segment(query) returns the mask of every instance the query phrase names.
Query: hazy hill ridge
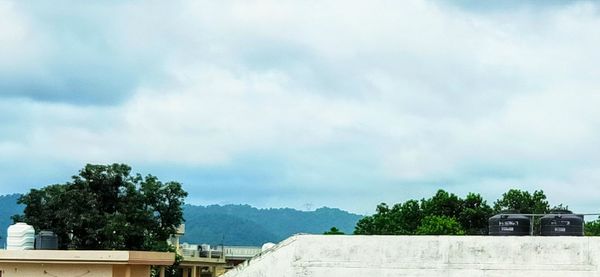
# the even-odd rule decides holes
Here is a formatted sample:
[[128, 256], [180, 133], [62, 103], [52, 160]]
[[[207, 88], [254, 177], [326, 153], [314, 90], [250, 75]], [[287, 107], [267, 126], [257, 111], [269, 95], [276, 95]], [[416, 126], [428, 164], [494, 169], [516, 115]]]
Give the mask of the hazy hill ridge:
[[[351, 233], [356, 223], [363, 216], [350, 213], [339, 209], [323, 207], [313, 211], [301, 211], [289, 208], [258, 209], [248, 205], [212, 205], [206, 206], [184, 205], [184, 215], [186, 222], [186, 234], [183, 238], [182, 242], [234, 245], [261, 245], [266, 242], [277, 242], [297, 233], [308, 233], [321, 234], [334, 226], [347, 233]], [[3, 243], [5, 240], [7, 227], [12, 223], [10, 216], [22, 212], [23, 207], [16, 204], [19, 194], [0, 196], [0, 234]]]
[[356, 223], [362, 216], [349, 213], [340, 209], [323, 207], [313, 211], [301, 211], [289, 208], [267, 209], [259, 209], [246, 205], [221, 205], [200, 206], [186, 205], [184, 209], [186, 222], [186, 234], [182, 240], [195, 243], [207, 242], [212, 244], [241, 245], [260, 245], [266, 242], [277, 242], [297, 233], [307, 233], [320, 234], [335, 226], [345, 232], [351, 233]]
[[6, 236], [7, 229], [10, 224], [12, 224], [11, 216], [17, 214], [22, 213], [24, 207], [16, 203], [18, 199], [21, 195], [19, 194], [12, 194], [8, 195], [0, 195], [0, 237], [1, 247], [5, 246]]

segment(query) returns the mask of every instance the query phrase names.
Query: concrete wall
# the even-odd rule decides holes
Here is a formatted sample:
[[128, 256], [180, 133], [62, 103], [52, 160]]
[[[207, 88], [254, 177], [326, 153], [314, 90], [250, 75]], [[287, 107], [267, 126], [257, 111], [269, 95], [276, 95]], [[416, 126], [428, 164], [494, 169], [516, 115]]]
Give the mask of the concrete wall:
[[38, 263], [16, 264], [2, 263], [4, 264], [0, 264], [0, 271], [2, 271], [2, 277], [59, 277], [67, 276], [102, 277], [112, 277], [113, 275], [112, 265], [88, 265], [48, 264]]
[[341, 236], [299, 235], [288, 239], [272, 249], [228, 272], [224, 277], [309, 277], [327, 277], [368, 276], [387, 277], [398, 276], [433, 277], [437, 276], [452, 277], [492, 277], [509, 276], [556, 277], [560, 276], [579, 277], [600, 276], [600, 238], [590, 237], [520, 237], [458, 236]]
[[136, 277], [149, 277], [150, 275], [150, 266], [142, 265], [114, 265], [113, 268], [113, 272], [111, 276], [112, 277], [129, 277], [127, 276]]
[[[41, 262], [37, 263], [4, 263], [0, 264], [1, 277], [88, 277], [150, 277], [150, 267], [145, 265], [129, 265], [89, 264], [45, 264]], [[129, 273], [127, 269], [129, 267]]]

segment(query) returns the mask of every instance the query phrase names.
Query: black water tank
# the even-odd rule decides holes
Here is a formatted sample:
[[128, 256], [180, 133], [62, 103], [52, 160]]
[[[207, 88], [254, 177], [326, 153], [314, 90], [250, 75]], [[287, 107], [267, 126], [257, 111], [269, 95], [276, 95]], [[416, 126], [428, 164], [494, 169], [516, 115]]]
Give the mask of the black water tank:
[[569, 212], [565, 212], [563, 213], [554, 213], [546, 215], [541, 218], [541, 236], [584, 236], [584, 219], [582, 215], [576, 215]]
[[42, 250], [57, 250], [58, 248], [58, 239], [57, 235], [50, 231], [41, 231], [37, 236], [36, 234], [35, 243], [35, 249]]
[[523, 236], [530, 235], [531, 229], [531, 220], [529, 217], [518, 214], [499, 214], [494, 216], [489, 219], [489, 235], [496, 236]]

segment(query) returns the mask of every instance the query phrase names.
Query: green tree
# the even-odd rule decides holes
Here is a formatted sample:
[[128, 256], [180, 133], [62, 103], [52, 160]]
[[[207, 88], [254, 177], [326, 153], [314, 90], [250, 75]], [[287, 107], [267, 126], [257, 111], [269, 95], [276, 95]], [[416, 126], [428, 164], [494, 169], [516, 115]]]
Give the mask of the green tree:
[[428, 216], [423, 219], [421, 225], [417, 228], [416, 234], [421, 235], [464, 235], [465, 232], [461, 225], [454, 218], [446, 216]]
[[393, 207], [398, 207], [398, 211], [394, 213], [394, 223], [398, 228], [396, 234], [401, 235], [407, 235], [414, 234], [421, 223], [423, 216], [423, 212], [417, 200], [408, 200], [402, 204], [398, 204]]
[[[355, 228], [354, 234], [373, 235], [410, 235], [424, 232], [423, 228], [433, 228], [434, 224], [446, 224], [449, 219], [458, 223], [461, 231], [469, 235], [485, 235], [488, 231], [488, 221], [491, 216], [502, 211], [509, 210], [519, 213], [534, 213], [543, 214], [549, 211], [549, 204], [543, 191], [536, 191], [532, 194], [526, 191], [512, 189], [505, 193], [495, 202], [492, 209], [480, 194], [470, 193], [463, 199], [456, 195], [439, 189], [431, 198], [419, 200], [410, 200], [403, 203], [396, 204], [391, 207], [384, 203], [377, 206], [376, 213], [359, 220]], [[539, 230], [539, 218], [536, 218], [535, 225], [536, 230]], [[561, 209], [567, 207], [561, 204], [555, 208]], [[427, 217], [430, 222], [423, 222]]]
[[341, 231], [336, 227], [332, 227], [329, 231], [324, 232], [324, 235], [344, 235], [345, 233]]
[[550, 211], [547, 212], [552, 213], [569, 213], [570, 211], [568, 206], [561, 203], [561, 204], [555, 206], [548, 210]]
[[444, 216], [454, 218], [458, 218], [462, 209], [463, 203], [462, 199], [455, 195], [456, 194], [449, 193], [443, 190], [438, 190], [434, 196], [428, 199], [421, 200], [421, 206], [424, 215], [429, 216]]
[[[463, 200], [457, 196], [440, 189], [434, 196], [428, 199], [416, 200], [409, 200], [403, 203], [399, 203], [394, 205], [390, 208], [387, 204], [383, 203], [377, 206], [375, 215], [365, 217], [358, 222], [355, 228], [355, 234], [372, 235], [412, 235], [416, 234], [417, 230], [421, 225], [423, 218], [427, 216], [443, 216], [451, 218], [459, 218], [463, 209]], [[479, 221], [474, 220], [474, 226], [479, 227]], [[472, 206], [479, 208], [475, 202]]]
[[354, 234], [365, 235], [393, 235], [395, 232], [395, 227], [392, 219], [393, 215], [391, 210], [386, 203], [382, 203], [377, 206], [375, 214], [371, 216], [367, 216], [358, 221], [355, 230]]
[[420, 223], [423, 215], [418, 201], [414, 200], [410, 200], [402, 204], [402, 203], [395, 204], [391, 209], [387, 204], [383, 203], [377, 206], [376, 213], [371, 216], [367, 216], [359, 220], [355, 228], [354, 234], [363, 235], [405, 235], [414, 234]]
[[599, 219], [585, 223], [585, 235], [588, 236], [600, 236], [600, 217]]
[[163, 183], [153, 176], [132, 175], [130, 167], [123, 164], [101, 165], [91, 165], [87, 164], [70, 182], [53, 185], [40, 189], [33, 189], [19, 199], [19, 204], [25, 204], [24, 214], [13, 217], [17, 221], [23, 221], [33, 226], [37, 230], [51, 230], [59, 236], [62, 248], [72, 247], [78, 249], [115, 249], [168, 251], [168, 246], [166, 241], [183, 221], [182, 205], [187, 194], [177, 182]]
[[466, 232], [466, 234], [473, 235], [486, 235], [488, 232], [488, 221], [491, 216], [493, 216], [493, 210], [481, 196], [481, 195], [470, 192], [462, 202], [462, 207], [457, 219]]
[[522, 191], [517, 189], [512, 189], [502, 195], [502, 198], [498, 199], [494, 204], [494, 211], [498, 213], [502, 211], [508, 210], [520, 213], [529, 214], [540, 214], [547, 213], [550, 207], [543, 190], [536, 191], [532, 194], [526, 191]]
[[356, 223], [355, 229], [353, 233], [356, 235], [374, 235], [378, 233], [378, 230], [376, 230], [374, 222], [374, 216], [365, 216]]

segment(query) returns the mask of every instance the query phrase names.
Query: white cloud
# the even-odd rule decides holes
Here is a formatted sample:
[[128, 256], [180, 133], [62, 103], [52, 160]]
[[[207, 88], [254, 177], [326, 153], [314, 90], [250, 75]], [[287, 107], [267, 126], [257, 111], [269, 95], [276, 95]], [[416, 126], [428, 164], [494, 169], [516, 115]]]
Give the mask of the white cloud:
[[[25, 65], [30, 65], [35, 62], [40, 57], [41, 53], [36, 49], [39, 39], [32, 28], [28, 17], [17, 8], [15, 4], [11, 2], [4, 1], [0, 3], [0, 18], [2, 19], [0, 23], [0, 64], [10, 65], [12, 70], [19, 70]], [[10, 74], [10, 70], [4, 66], [0, 66], [0, 74]]]
[[[321, 203], [334, 202], [345, 208], [363, 211], [381, 201], [398, 201], [435, 190], [434, 183], [461, 191], [481, 191], [494, 197], [511, 186], [533, 184], [535, 188], [548, 189], [558, 199], [562, 195], [575, 202], [561, 187], [581, 188], [589, 196], [581, 206], [589, 207], [600, 194], [588, 184], [597, 179], [592, 170], [600, 166], [596, 145], [600, 135], [597, 92], [600, 39], [598, 5], [584, 2], [538, 10], [525, 8], [481, 13], [431, 1], [379, 1], [366, 3], [332, 1], [309, 2], [283, 1], [238, 1], [220, 2], [180, 1], [166, 5], [158, 3], [132, 3], [115, 6], [114, 20], [103, 28], [100, 44], [114, 50], [117, 62], [149, 69], [149, 76], [139, 79], [127, 98], [105, 107], [18, 99], [0, 100], [0, 117], [7, 116], [11, 131], [0, 135], [0, 153], [6, 157], [61, 161], [70, 163], [124, 161], [136, 163], [171, 164], [196, 167], [231, 166], [244, 156], [266, 157], [282, 164], [281, 172], [273, 172], [273, 182]], [[2, 4], [0, 11], [11, 23], [0, 28], [0, 41], [8, 41], [18, 48], [33, 31], [12, 4]], [[347, 190], [345, 199], [319, 195], [319, 186]], [[270, 195], [251, 204], [301, 201]], [[84, 39], [82, 49], [101, 47], [92, 43]], [[356, 194], [366, 195], [364, 200], [356, 200]]]

